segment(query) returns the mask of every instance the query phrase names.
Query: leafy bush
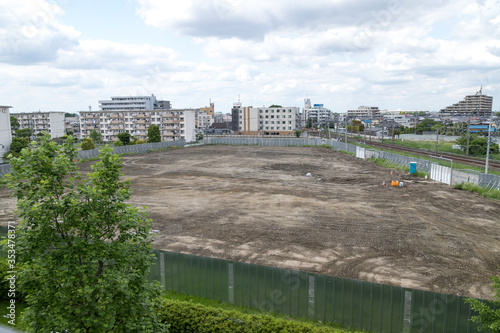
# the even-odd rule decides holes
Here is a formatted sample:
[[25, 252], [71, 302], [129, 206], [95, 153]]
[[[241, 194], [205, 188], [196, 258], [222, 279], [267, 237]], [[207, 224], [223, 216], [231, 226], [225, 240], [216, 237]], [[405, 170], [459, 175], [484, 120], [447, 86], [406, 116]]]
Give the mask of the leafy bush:
[[118, 138], [123, 144], [124, 145], [128, 145], [131, 140], [131, 136], [130, 134], [126, 132], [123, 132], [118, 134]]
[[137, 139], [136, 144], [143, 144], [147, 143], [146, 140], [138, 140]]
[[[6, 279], [12, 275], [6, 272], [13, 270], [9, 266], [7, 259], [2, 258], [0, 261], [0, 301], [9, 300], [12, 298], [14, 298], [18, 301], [23, 301], [25, 295], [21, 294], [21, 293], [18, 287], [14, 292], [16, 296], [11, 298], [12, 292], [9, 292], [10, 286], [10, 282]], [[15, 271], [20, 274], [22, 270], [22, 266], [16, 263]]]
[[321, 333], [342, 332], [341, 330], [325, 327], [316, 326], [312, 324], [278, 318], [268, 315], [261, 314], [257, 315], [253, 314], [246, 314], [232, 310], [225, 310], [199, 304], [189, 302], [166, 299], [161, 299], [159, 303], [157, 311], [159, 319], [163, 322], [170, 324], [169, 332], [173, 333], [180, 332], [218, 332], [222, 333], [243, 332], [309, 332]]
[[81, 143], [80, 146], [82, 150], [90, 150], [95, 149], [95, 145], [91, 138], [84, 138]]
[[116, 141], [112, 144], [117, 147], [122, 146], [123, 146], [123, 142], [119, 140]]

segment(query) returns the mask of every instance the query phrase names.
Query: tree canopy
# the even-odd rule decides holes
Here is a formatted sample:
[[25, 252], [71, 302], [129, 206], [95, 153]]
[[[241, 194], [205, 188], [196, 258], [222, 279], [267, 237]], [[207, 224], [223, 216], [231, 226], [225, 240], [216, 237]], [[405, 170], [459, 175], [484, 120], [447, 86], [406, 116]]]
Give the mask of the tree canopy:
[[150, 143], [157, 142], [161, 142], [161, 137], [160, 130], [158, 125], [150, 125], [148, 129], [148, 142]]
[[117, 135], [119, 140], [125, 145], [129, 144], [131, 137], [131, 135], [127, 132], [122, 132]]
[[93, 128], [89, 134], [90, 139], [91, 138], [94, 143], [101, 143], [102, 141], [102, 136], [100, 132]]
[[121, 171], [121, 159], [108, 147], [103, 148], [99, 156], [100, 161], [91, 167], [92, 172], [84, 177], [78, 171], [76, 163], [77, 152], [72, 136], [62, 146], [52, 142], [47, 134], [37, 146], [34, 142], [28, 149], [23, 149], [20, 157], [11, 159], [12, 170], [5, 177], [7, 184], [17, 199], [18, 214], [22, 220], [16, 234], [17, 264], [22, 264], [23, 268], [18, 277], [19, 288], [25, 293], [28, 307], [22, 318], [29, 332], [164, 332], [151, 307], [159, 293], [159, 287], [147, 281], [146, 276], [154, 256], [151, 247], [151, 223], [144, 212], [126, 203], [132, 193], [128, 182], [120, 181]]
[[13, 130], [15, 130], [19, 129], [20, 125], [16, 117], [12, 116], [10, 116], [10, 121], [11, 129]]

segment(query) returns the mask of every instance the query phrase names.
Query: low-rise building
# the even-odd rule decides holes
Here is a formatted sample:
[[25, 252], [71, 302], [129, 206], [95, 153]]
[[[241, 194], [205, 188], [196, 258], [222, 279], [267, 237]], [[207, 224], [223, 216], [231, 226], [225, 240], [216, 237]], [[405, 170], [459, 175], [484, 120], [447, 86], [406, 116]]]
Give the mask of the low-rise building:
[[198, 115], [198, 129], [206, 129], [210, 127], [214, 122], [214, 116], [205, 112], [199, 112]]
[[65, 129], [65, 112], [51, 111], [47, 112], [42, 112], [20, 113], [11, 113], [18, 121], [20, 126], [19, 129], [31, 129], [32, 135], [36, 135], [44, 132], [50, 134], [51, 138], [57, 138], [62, 137], [66, 134]]
[[347, 110], [347, 112], [346, 116], [349, 118], [370, 118], [368, 119], [376, 118], [380, 116], [380, 111], [378, 107], [365, 106], [361, 106], [357, 109], [351, 110]]
[[9, 109], [13, 107], [9, 106], [0, 106], [0, 163], [4, 163], [3, 162], [2, 156], [10, 150], [10, 146], [12, 142], [12, 133], [10, 119], [10, 114]]

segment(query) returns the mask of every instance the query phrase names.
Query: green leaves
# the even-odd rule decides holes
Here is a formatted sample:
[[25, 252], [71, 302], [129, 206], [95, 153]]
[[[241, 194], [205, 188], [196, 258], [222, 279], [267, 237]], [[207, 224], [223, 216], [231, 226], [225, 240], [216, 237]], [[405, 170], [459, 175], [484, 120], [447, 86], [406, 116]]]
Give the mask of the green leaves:
[[76, 164], [76, 150], [70, 137], [64, 145], [58, 146], [46, 135], [38, 146], [33, 142], [29, 148], [23, 150], [20, 157], [11, 159], [12, 172], [6, 176], [6, 182], [18, 200], [18, 213], [22, 220], [16, 240], [19, 260], [26, 266], [19, 278], [20, 288], [27, 293], [28, 308], [24, 317], [29, 332], [69, 331], [74, 332], [163, 332], [164, 328], [156, 319], [156, 315], [151, 306], [154, 298], [158, 296], [160, 289], [157, 285], [149, 283], [146, 278], [152, 259], [150, 224], [145, 213], [125, 203], [130, 197], [131, 191], [128, 183], [120, 181], [121, 171], [121, 160], [109, 146], [102, 149], [99, 162], [95, 164], [86, 179], [79, 173]]

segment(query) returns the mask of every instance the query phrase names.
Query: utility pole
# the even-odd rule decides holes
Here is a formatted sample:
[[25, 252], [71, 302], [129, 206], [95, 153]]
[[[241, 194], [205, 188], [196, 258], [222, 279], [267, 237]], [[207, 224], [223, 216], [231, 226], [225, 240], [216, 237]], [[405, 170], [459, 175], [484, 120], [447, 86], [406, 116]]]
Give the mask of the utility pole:
[[381, 149], [383, 152], [383, 141], [384, 137], [385, 123], [385, 118], [383, 118], [382, 129], [381, 145]]
[[487, 151], [485, 167], [485, 174], [487, 174], [488, 173], [489, 161], [490, 142], [491, 126], [492, 116], [490, 114], [490, 119], [488, 127], [488, 134]]
[[467, 143], [466, 152], [466, 156], [469, 156], [469, 150], [470, 134], [470, 115], [468, 119], [467, 134]]
[[438, 154], [438, 143], [439, 131], [439, 127], [437, 127], [436, 130], [436, 151], [435, 153], [437, 157]]

